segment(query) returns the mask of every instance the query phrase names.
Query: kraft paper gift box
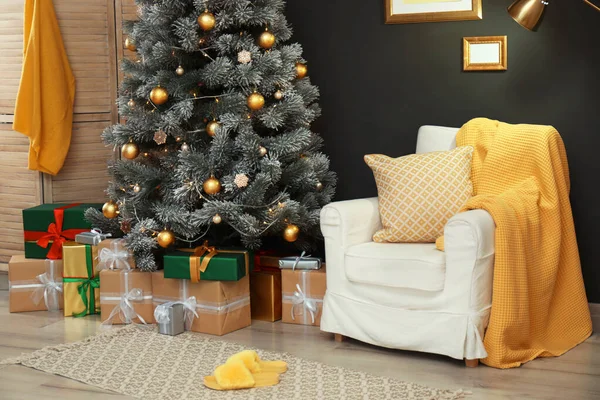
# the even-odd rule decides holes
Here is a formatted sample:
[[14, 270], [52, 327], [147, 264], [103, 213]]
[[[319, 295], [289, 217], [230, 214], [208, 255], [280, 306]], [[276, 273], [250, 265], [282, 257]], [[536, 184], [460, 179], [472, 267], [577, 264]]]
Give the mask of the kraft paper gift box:
[[201, 281], [193, 284], [190, 280], [178, 279], [169, 279], [164, 277], [163, 271], [152, 272], [153, 302], [156, 307], [155, 312], [155, 319], [161, 324], [160, 315], [161, 306], [165, 307], [173, 304], [182, 303], [185, 308], [186, 329], [196, 332], [211, 334], [220, 336], [251, 325], [250, 294], [249, 289], [249, 276], [247, 275], [237, 281]]
[[318, 270], [296, 270], [286, 269], [282, 270], [282, 321], [288, 323], [319, 326], [322, 312], [323, 300], [326, 290], [326, 271], [324, 267]]
[[98, 249], [98, 261], [96, 269], [100, 271], [105, 269], [114, 270], [119, 270], [134, 269], [136, 266], [135, 260], [132, 253], [126, 248], [126, 243], [124, 239], [105, 239], [100, 242], [97, 247]]
[[91, 224], [85, 220], [84, 215], [85, 210], [89, 208], [95, 208], [100, 209], [103, 204], [82, 204], [78, 203], [70, 204], [63, 204], [45, 204], [22, 210], [25, 245], [24, 246], [26, 258], [47, 259], [58, 259], [62, 258], [62, 246], [65, 241], [74, 239], [77, 234], [90, 230]]
[[63, 268], [63, 264], [62, 260], [52, 260], [26, 259], [24, 255], [14, 255], [9, 262], [9, 270], [8, 274], [9, 284], [9, 311], [12, 313], [16, 312], [39, 311], [47, 310], [52, 311], [57, 311], [63, 308], [62, 280]]
[[250, 276], [251, 315], [252, 319], [274, 322], [282, 319], [282, 291], [281, 270], [269, 271], [252, 272]]
[[135, 270], [103, 270], [99, 272], [100, 280], [100, 298], [101, 320], [104, 325], [118, 325], [134, 323], [150, 324], [154, 324], [154, 307], [152, 301], [152, 273]]
[[237, 249], [218, 249], [208, 246], [205, 241], [205, 244], [194, 249], [183, 249], [165, 255], [163, 259], [164, 261], [164, 277], [175, 279], [188, 279], [194, 282], [209, 280], [212, 281], [237, 281], [246, 276], [247, 268], [251, 271], [253, 267], [253, 257], [250, 251]]
[[81, 317], [90, 314], [94, 314], [98, 313], [100, 304], [99, 299], [99, 278], [96, 272], [95, 265], [97, 254], [97, 247], [89, 245], [72, 242], [66, 242], [63, 246], [63, 285], [64, 307], [64, 316], [70, 316]]

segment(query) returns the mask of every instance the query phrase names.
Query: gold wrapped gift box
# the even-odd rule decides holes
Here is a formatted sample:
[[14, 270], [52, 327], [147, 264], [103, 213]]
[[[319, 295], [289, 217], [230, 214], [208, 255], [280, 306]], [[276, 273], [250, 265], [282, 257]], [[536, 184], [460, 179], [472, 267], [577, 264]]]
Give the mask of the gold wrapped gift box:
[[251, 272], [250, 277], [251, 313], [252, 319], [274, 322], [282, 319], [282, 288], [281, 271], [271, 271]]
[[98, 313], [100, 304], [99, 299], [100, 294], [99, 287], [99, 278], [96, 272], [96, 264], [98, 248], [94, 246], [72, 242], [66, 242], [63, 246], [63, 284], [64, 306], [64, 316], [73, 316], [80, 317], [85, 315]]

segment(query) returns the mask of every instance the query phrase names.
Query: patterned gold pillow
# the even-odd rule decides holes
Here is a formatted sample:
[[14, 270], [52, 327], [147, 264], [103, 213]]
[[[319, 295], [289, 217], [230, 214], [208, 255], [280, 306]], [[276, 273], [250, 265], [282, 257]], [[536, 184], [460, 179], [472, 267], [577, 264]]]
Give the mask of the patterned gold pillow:
[[380, 215], [384, 229], [377, 231], [372, 239], [376, 242], [433, 242], [442, 235], [446, 223], [466, 202], [472, 195], [473, 188], [470, 176], [473, 147], [465, 146], [448, 151], [409, 155], [395, 159], [384, 155], [365, 155], [364, 160], [373, 171], [378, 190]]

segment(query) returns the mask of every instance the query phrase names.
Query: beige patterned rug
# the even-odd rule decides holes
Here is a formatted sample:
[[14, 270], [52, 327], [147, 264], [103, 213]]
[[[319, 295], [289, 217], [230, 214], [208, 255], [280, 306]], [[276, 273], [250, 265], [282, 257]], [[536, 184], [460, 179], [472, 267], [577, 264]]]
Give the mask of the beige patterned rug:
[[146, 400], [225, 399], [278, 399], [325, 400], [442, 399], [463, 399], [468, 393], [461, 390], [456, 391], [440, 390], [412, 383], [390, 379], [301, 359], [289, 354], [257, 350], [263, 359], [281, 359], [288, 363], [289, 371], [282, 375], [280, 384], [273, 387], [237, 391], [219, 392], [206, 389], [202, 384], [203, 376], [210, 375], [216, 366], [223, 363], [231, 355], [244, 349], [243, 345], [202, 337], [188, 332], [175, 337], [160, 335], [152, 329], [141, 327], [130, 326], [122, 329], [114, 329], [75, 343], [45, 348], [19, 358], [0, 362], [5, 365], [19, 364], [86, 383], [94, 386]]

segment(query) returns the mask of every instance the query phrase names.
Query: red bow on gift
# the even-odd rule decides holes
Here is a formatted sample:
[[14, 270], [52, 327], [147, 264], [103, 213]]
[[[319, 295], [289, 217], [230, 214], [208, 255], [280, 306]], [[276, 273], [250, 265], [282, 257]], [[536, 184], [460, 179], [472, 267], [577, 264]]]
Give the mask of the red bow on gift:
[[54, 215], [55, 221], [48, 226], [47, 232], [33, 231], [24, 231], [25, 241], [31, 241], [36, 240], [37, 245], [43, 248], [47, 248], [51, 240], [52, 244], [47, 254], [47, 259], [61, 259], [63, 243], [68, 240], [73, 240], [77, 234], [87, 231], [89, 229], [74, 229], [62, 230], [65, 209], [80, 205], [82, 203], [76, 203], [54, 209]]

